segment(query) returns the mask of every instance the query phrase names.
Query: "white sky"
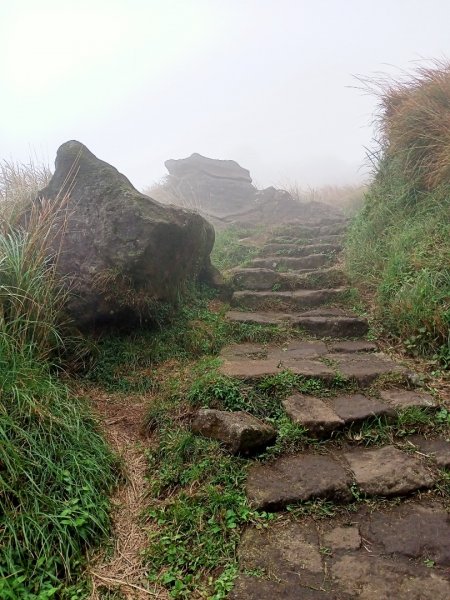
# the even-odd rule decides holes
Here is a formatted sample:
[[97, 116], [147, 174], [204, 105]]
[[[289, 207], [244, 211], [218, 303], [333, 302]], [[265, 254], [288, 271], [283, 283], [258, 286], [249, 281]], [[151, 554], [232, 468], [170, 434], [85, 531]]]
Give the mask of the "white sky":
[[392, 71], [391, 67], [410, 68], [416, 59], [450, 57], [450, 0], [0, 0], [0, 158], [26, 160], [31, 153], [52, 163], [59, 144], [76, 138], [128, 176], [139, 189], [166, 174], [164, 160], [199, 152], [210, 157], [235, 159], [248, 169], [259, 186], [297, 181], [302, 186], [354, 182], [364, 177], [364, 147], [371, 143], [374, 99], [351, 87], [357, 85], [353, 76]]

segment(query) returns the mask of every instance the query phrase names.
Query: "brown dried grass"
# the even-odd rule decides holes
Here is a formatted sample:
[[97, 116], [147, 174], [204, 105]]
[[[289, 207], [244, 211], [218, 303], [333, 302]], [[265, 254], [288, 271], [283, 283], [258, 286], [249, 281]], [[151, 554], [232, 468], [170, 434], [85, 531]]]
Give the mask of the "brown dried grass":
[[378, 97], [379, 105], [375, 121], [378, 128], [378, 140], [388, 157], [397, 157], [401, 162], [405, 178], [410, 180], [428, 192], [449, 181], [450, 177], [450, 60], [441, 60], [419, 64], [413, 72], [402, 72], [403, 77], [393, 79], [386, 77], [362, 80], [366, 90]]

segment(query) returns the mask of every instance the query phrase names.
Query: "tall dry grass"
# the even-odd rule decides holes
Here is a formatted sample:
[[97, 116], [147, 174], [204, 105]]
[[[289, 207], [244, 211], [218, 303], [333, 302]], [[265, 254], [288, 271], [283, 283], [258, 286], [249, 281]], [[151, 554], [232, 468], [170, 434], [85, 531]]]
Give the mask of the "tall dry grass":
[[432, 62], [397, 80], [378, 80], [368, 82], [369, 88], [378, 96], [377, 139], [380, 150], [375, 164], [375, 179], [366, 197], [363, 209], [355, 220], [348, 237], [347, 263], [354, 280], [372, 291], [376, 300], [377, 314], [386, 331], [402, 340], [405, 347], [411, 353], [432, 356], [446, 366], [450, 366], [450, 62]]
[[444, 60], [420, 65], [412, 72], [405, 73], [398, 79], [383, 78], [379, 79], [365, 80], [366, 88], [377, 96], [379, 103], [375, 120], [378, 130], [378, 140], [386, 158], [394, 159], [399, 162], [405, 178], [411, 180], [420, 189], [431, 191], [443, 184], [447, 184], [450, 179], [450, 61]]

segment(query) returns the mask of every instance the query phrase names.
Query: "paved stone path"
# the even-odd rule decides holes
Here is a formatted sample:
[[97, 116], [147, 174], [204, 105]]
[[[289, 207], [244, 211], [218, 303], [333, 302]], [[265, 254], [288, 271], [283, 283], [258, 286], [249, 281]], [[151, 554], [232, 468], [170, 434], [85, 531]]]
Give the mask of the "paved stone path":
[[[437, 410], [440, 403], [439, 399], [419, 389], [408, 389], [408, 371], [364, 338], [369, 329], [366, 319], [349, 311], [345, 304], [349, 294], [347, 278], [337, 262], [347, 222], [330, 220], [310, 225], [289, 224], [279, 235], [268, 241], [248, 267], [234, 269], [232, 276], [235, 290], [227, 320], [239, 323], [278, 324], [302, 330], [306, 335], [283, 345], [234, 344], [223, 349], [221, 371], [225, 375], [251, 382], [288, 370], [303, 377], [332, 382], [339, 378], [353, 383], [354, 391], [323, 397], [294, 393], [281, 402], [287, 417], [307, 429], [309, 435], [323, 441], [304, 452], [282, 456], [270, 462], [258, 462], [255, 458], [249, 469], [246, 490], [249, 502], [255, 509], [279, 512], [280, 518], [266, 528], [247, 527], [239, 548], [240, 573], [229, 597], [233, 600], [313, 599], [416, 600], [448, 600], [450, 596], [450, 522], [443, 498], [428, 493], [443, 479], [442, 469], [450, 467], [450, 441], [444, 438], [430, 439], [415, 435], [380, 446], [366, 447], [348, 443], [333, 445], [333, 436], [339, 431], [357, 426], [374, 417], [393, 419], [407, 408]], [[295, 517], [295, 511], [284, 512], [288, 506], [315, 500], [332, 501], [342, 507], [358, 498], [398, 499], [394, 502], [352, 504], [352, 512], [341, 510], [331, 518]], [[381, 378], [383, 386], [372, 385]]]

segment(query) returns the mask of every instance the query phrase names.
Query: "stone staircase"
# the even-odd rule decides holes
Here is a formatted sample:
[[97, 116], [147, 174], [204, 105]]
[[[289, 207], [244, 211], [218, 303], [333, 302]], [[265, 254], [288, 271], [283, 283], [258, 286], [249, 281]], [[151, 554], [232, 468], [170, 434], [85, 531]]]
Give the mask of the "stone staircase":
[[[450, 467], [450, 442], [443, 438], [427, 439], [421, 435], [367, 448], [351, 443], [333, 444], [333, 438], [338, 432], [360, 427], [374, 417], [393, 420], [407, 409], [433, 411], [439, 408], [440, 400], [423, 391], [408, 388], [409, 370], [378, 350], [376, 344], [367, 340], [368, 324], [366, 319], [348, 309], [350, 292], [345, 274], [339, 266], [339, 254], [347, 223], [344, 219], [307, 225], [291, 224], [268, 240], [248, 266], [232, 270], [232, 279], [235, 290], [227, 317], [230, 322], [281, 326], [298, 334], [283, 345], [235, 344], [222, 349], [220, 373], [255, 384], [262, 378], [288, 371], [305, 379], [315, 378], [330, 386], [337, 381], [349, 382], [351, 391], [322, 397], [293, 393], [281, 403], [288, 419], [305, 428], [317, 442], [303, 452], [284, 455], [268, 462], [254, 460], [248, 471], [246, 494], [251, 505], [256, 509], [280, 513], [278, 519], [266, 528], [247, 527], [239, 548], [240, 573], [229, 596], [233, 600], [297, 599], [442, 600], [450, 598], [450, 524], [444, 502], [429, 494], [443, 478], [443, 469]], [[339, 506], [352, 505], [352, 511], [334, 518], [318, 519], [313, 516], [294, 517], [295, 509], [285, 512], [290, 505], [301, 506], [312, 501], [332, 502]], [[397, 503], [355, 506], [355, 498], [376, 499], [399, 498]]]

